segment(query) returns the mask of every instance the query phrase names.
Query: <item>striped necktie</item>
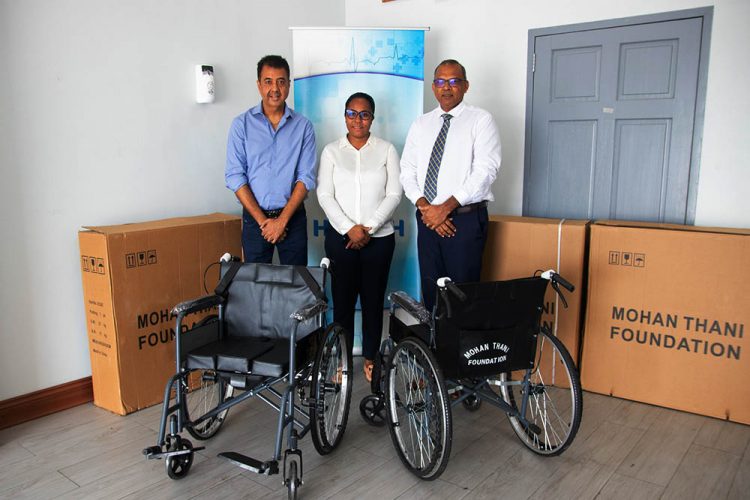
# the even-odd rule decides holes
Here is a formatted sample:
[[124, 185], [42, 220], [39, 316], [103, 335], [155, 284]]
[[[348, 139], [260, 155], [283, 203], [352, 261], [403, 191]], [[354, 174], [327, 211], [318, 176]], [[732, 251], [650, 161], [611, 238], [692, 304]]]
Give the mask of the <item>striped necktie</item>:
[[432, 151], [426, 175], [424, 187], [424, 195], [428, 202], [432, 203], [437, 194], [437, 183], [441, 161], [443, 154], [447, 135], [452, 115], [446, 113], [442, 115], [444, 121], [441, 129], [435, 141]]

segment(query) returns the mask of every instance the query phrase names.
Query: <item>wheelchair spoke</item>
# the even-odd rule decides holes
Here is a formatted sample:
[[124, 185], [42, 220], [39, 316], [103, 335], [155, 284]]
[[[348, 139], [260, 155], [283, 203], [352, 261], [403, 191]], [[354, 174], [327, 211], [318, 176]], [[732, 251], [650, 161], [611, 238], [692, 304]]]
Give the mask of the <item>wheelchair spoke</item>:
[[345, 432], [351, 395], [350, 370], [351, 358], [346, 343], [346, 335], [339, 325], [332, 325], [327, 331], [323, 342], [318, 352], [313, 373], [313, 389], [315, 396], [315, 407], [313, 412], [312, 433], [313, 441], [317, 451], [323, 455], [331, 452], [337, 447]]
[[213, 370], [197, 370], [188, 373], [183, 381], [184, 403], [189, 423], [187, 428], [191, 435], [198, 439], [208, 439], [217, 433], [221, 426], [228, 410], [223, 411], [217, 416], [204, 420], [197, 424], [191, 424], [233, 395], [233, 388], [219, 377]]
[[526, 378], [521, 382], [511, 384], [512, 374], [503, 374], [500, 389], [501, 395], [506, 403], [520, 412], [525, 407], [525, 412], [520, 418], [509, 415], [512, 426], [517, 435], [525, 445], [537, 453], [547, 455], [558, 455], [570, 445], [579, 427], [582, 409], [581, 389], [577, 371], [563, 344], [544, 329], [539, 336], [534, 368], [526, 371]]
[[337, 380], [338, 376], [339, 370], [343, 370], [341, 357], [336, 344], [331, 348], [331, 356], [326, 379], [333, 380], [332, 389], [325, 392], [327, 399], [329, 394], [333, 394], [330, 402], [326, 402], [324, 408], [327, 418], [325, 419], [326, 429], [327, 436], [334, 436], [336, 431], [340, 425], [340, 414], [337, 410], [340, 404], [341, 396], [340, 383], [343, 381]]
[[438, 380], [430, 362], [426, 357], [428, 351], [409, 345], [409, 349], [399, 348], [392, 353], [387, 386], [390, 421], [392, 435], [402, 458], [412, 471], [421, 477], [427, 477], [436, 470], [436, 464], [440, 470], [447, 461], [445, 452], [447, 417], [440, 417], [439, 411], [447, 412], [448, 408], [438, 386]]

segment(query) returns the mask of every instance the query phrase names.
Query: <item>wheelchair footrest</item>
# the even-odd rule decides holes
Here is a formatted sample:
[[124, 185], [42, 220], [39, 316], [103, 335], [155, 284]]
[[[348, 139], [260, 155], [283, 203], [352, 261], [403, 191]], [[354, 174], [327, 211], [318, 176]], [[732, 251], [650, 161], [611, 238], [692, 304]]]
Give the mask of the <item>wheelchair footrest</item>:
[[152, 446], [142, 450], [143, 455], [145, 455], [147, 459], [160, 459], [178, 455], [191, 454], [197, 451], [204, 450], [206, 447], [198, 447], [187, 449], [171, 451], [163, 451], [161, 446]]
[[221, 452], [218, 456], [225, 459], [242, 468], [259, 474], [268, 475], [279, 474], [278, 462], [276, 460], [272, 460], [263, 462], [253, 458], [234, 452]]

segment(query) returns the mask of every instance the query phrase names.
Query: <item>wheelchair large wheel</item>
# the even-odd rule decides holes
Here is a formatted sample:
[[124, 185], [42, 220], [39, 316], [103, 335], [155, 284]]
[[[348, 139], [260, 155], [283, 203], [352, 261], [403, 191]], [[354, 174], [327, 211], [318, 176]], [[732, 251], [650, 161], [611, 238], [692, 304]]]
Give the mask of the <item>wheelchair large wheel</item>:
[[[196, 424], [192, 423], [228, 399], [232, 397], [234, 389], [227, 381], [212, 370], [194, 370], [187, 374], [184, 384], [184, 400], [188, 423], [186, 427], [191, 436], [199, 440], [205, 440], [214, 436], [220, 429], [226, 417], [228, 409], [213, 417]], [[217, 316], [213, 315], [205, 318], [195, 326], [201, 326], [218, 321]]]
[[312, 391], [315, 401], [311, 417], [311, 434], [314, 445], [319, 454], [323, 455], [331, 453], [338, 445], [343, 437], [347, 423], [351, 397], [352, 357], [345, 330], [341, 326], [334, 324], [327, 329], [323, 341], [318, 350], [313, 368], [312, 381]]
[[578, 372], [567, 349], [559, 339], [551, 335], [547, 329], [543, 328], [538, 336], [537, 353], [533, 369], [528, 371], [529, 382], [526, 386], [523, 382], [523, 371], [503, 374], [500, 379], [500, 390], [502, 398], [520, 413], [525, 394], [529, 394], [525, 412], [522, 416], [526, 423], [520, 418], [507, 414], [513, 429], [522, 442], [535, 453], [552, 456], [561, 454], [572, 442], [578, 430], [582, 414], [582, 394]]
[[451, 448], [452, 434], [451, 411], [447, 392], [441, 371], [432, 352], [422, 341], [416, 338], [408, 338], [401, 341], [392, 352], [387, 365], [385, 390], [387, 415], [387, 422], [393, 443], [402, 462], [414, 474], [424, 480], [433, 480], [441, 475], [448, 463]]

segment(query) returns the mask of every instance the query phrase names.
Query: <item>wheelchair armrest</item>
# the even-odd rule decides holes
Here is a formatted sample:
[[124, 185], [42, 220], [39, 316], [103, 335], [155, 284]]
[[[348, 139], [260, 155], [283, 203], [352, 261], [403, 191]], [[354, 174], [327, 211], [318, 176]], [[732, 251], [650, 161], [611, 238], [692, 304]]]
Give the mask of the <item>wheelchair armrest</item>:
[[431, 320], [431, 315], [423, 305], [415, 300], [405, 292], [401, 291], [397, 291], [390, 294], [389, 299], [392, 303], [394, 303], [403, 309], [421, 323], [426, 324], [430, 324]]
[[303, 322], [312, 318], [323, 312], [327, 311], [327, 303], [323, 300], [318, 299], [315, 303], [305, 306], [292, 313], [289, 317], [299, 322]]
[[195, 299], [182, 302], [173, 307], [172, 312], [175, 316], [181, 314], [185, 315], [193, 313], [216, 306], [221, 305], [225, 300], [224, 298], [218, 295], [208, 295]]

